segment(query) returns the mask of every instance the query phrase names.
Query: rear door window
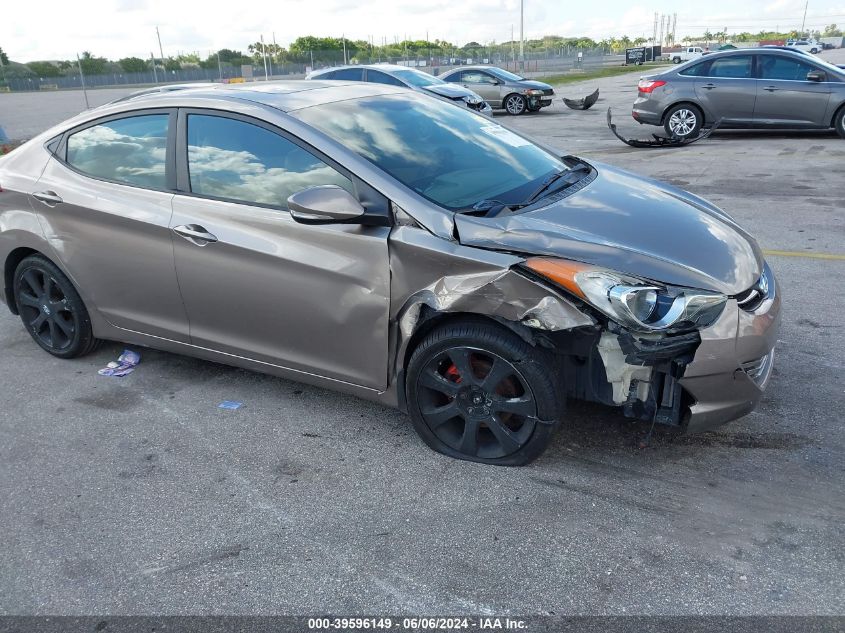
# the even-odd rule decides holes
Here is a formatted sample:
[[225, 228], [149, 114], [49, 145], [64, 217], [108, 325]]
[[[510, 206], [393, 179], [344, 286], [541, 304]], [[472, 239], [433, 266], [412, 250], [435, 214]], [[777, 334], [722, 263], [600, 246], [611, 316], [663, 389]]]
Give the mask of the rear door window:
[[732, 56], [711, 60], [708, 76], [718, 78], [752, 78], [753, 55], [743, 55], [741, 56]]
[[166, 189], [166, 156], [169, 114], [163, 113], [124, 117], [88, 127], [70, 135], [67, 140], [66, 162], [78, 171], [93, 177], [153, 189]]

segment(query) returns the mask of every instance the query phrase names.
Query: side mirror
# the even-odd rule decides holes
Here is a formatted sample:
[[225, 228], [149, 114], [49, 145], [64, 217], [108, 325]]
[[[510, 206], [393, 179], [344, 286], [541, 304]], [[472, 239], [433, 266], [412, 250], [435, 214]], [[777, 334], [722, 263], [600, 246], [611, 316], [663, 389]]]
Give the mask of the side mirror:
[[807, 81], [820, 82], [825, 81], [827, 75], [821, 71], [815, 70], [807, 73], [806, 79]]
[[346, 190], [336, 185], [323, 185], [308, 188], [297, 192], [288, 197], [287, 201], [291, 217], [299, 223], [312, 225], [345, 223], [350, 224], [358, 223], [365, 213], [364, 207]]

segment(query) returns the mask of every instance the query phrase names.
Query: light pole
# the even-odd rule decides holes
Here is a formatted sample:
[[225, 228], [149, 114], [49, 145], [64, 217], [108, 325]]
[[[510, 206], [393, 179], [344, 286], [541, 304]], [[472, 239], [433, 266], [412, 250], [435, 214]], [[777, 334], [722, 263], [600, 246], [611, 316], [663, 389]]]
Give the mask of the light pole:
[[805, 27], [808, 4], [809, 0], [806, 0], [805, 5], [800, 36], [803, 37], [804, 35], [804, 31]]
[[524, 48], [524, 0], [520, 0], [520, 70], [524, 72], [525, 67]]

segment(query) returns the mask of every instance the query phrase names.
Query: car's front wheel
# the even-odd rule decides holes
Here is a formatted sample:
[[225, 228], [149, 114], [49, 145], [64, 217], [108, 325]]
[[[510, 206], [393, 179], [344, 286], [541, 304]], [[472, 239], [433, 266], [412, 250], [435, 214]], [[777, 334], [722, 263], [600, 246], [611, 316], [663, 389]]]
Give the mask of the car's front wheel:
[[499, 465], [518, 466], [528, 463], [545, 451], [564, 407], [553, 360], [545, 351], [533, 347], [512, 332], [498, 325], [481, 321], [467, 321], [447, 325], [433, 330], [419, 344], [408, 363], [407, 384], [408, 408], [415, 430], [431, 448], [454, 458]]
[[680, 104], [671, 108], [666, 114], [664, 120], [664, 128], [669, 136], [684, 139], [691, 138], [697, 136], [703, 124], [703, 116], [697, 108], [687, 104]]
[[32, 255], [22, 260], [15, 272], [13, 282], [14, 295], [20, 317], [27, 331], [41, 348], [53, 355], [62, 358], [72, 358], [86, 354], [94, 350], [98, 342], [94, 335], [89, 315], [81, 298], [71, 282], [56, 265], [41, 255]]
[[836, 115], [835, 119], [834, 126], [839, 135], [845, 140], [845, 106], [842, 106]]
[[528, 109], [527, 101], [523, 96], [516, 94], [510, 94], [505, 100], [505, 108], [510, 115], [521, 115]]

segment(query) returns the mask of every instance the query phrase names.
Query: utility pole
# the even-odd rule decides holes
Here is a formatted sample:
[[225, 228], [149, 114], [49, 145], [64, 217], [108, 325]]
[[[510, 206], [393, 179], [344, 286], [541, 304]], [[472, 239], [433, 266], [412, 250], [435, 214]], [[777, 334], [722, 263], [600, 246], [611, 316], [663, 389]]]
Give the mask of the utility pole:
[[219, 74], [219, 78], [222, 84], [223, 77], [222, 76], [222, 64], [220, 59], [219, 50], [217, 52], [218, 70]]
[[809, 0], [805, 0], [805, 7], [803, 16], [801, 29], [800, 36], [803, 37], [805, 28], [807, 11], [808, 7]]
[[265, 81], [269, 80], [267, 61], [266, 49], [263, 38], [263, 34], [261, 34], [260, 39], [262, 50], [262, 54], [264, 66], [265, 77]]
[[158, 83], [156, 64], [156, 61], [154, 57], [154, 53], [152, 51], [150, 55], [151, 59], [154, 77], [154, 81], [157, 85]]
[[676, 41], [676, 37], [677, 17], [677, 13], [673, 13], [672, 32], [672, 45], [674, 46]]
[[348, 64], [347, 57], [347, 51], [346, 47], [345, 34], [342, 35], [343, 51], [343, 61], [344, 65]]
[[276, 41], [275, 34], [276, 32], [272, 32], [273, 44], [273, 48], [270, 57], [270, 75], [274, 77], [273, 64], [273, 55], [278, 53]]
[[514, 27], [512, 23], [511, 28], [511, 40], [512, 58], [512, 62], [514, 66], [514, 69], [516, 69], [516, 57], [515, 48]]
[[520, 70], [524, 71], [525, 67], [524, 46], [524, 0], [520, 0]]
[[657, 35], [658, 31], [657, 30], [658, 14], [656, 11], [654, 14], [654, 22], [653, 29], [652, 44], [656, 46], [657, 44], [658, 46]]
[[160, 52], [160, 58], [162, 59], [162, 63], [164, 63], [164, 58], [160, 35], [159, 28], [160, 27], [156, 26], [156, 31]]
[[86, 110], [91, 108], [88, 101], [87, 92], [84, 79], [84, 75], [81, 64], [81, 62], [78, 52], [77, 55], [77, 59], [79, 71], [80, 73], [81, 85], [83, 92], [86, 106]]

